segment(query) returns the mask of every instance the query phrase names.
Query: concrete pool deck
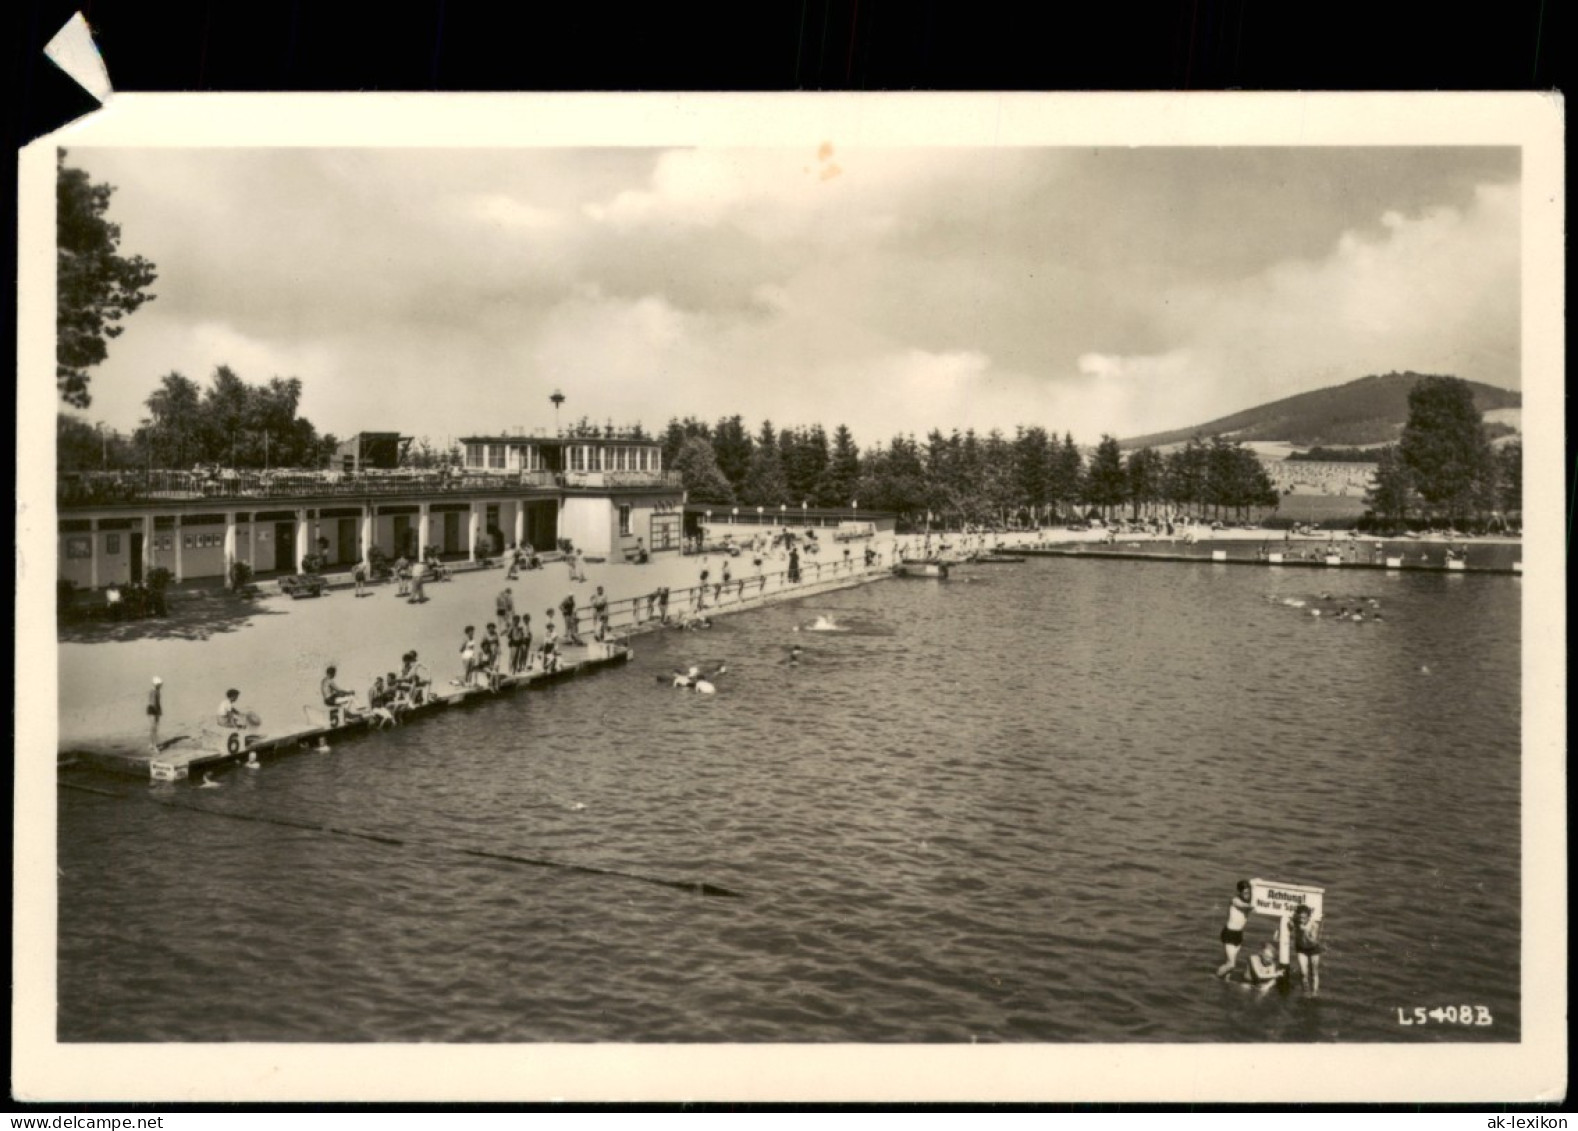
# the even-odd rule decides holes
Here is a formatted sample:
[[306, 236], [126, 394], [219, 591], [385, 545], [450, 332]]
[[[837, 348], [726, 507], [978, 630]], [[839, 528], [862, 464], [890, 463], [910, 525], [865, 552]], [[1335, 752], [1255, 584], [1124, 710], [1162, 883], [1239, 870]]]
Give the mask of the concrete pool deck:
[[[465, 625], [474, 625], [480, 637], [495, 614], [495, 597], [508, 584], [516, 613], [531, 614], [536, 645], [549, 608], [562, 631], [559, 603], [571, 592], [584, 611], [601, 584], [609, 601], [612, 638], [654, 629], [644, 600], [633, 610], [632, 599], [670, 588], [669, 618], [675, 621], [693, 609], [691, 593], [707, 568], [709, 588], [720, 582], [727, 562], [731, 589], [718, 600], [709, 591], [704, 614], [725, 614], [888, 577], [893, 540], [879, 536], [871, 544], [880, 556], [870, 572], [861, 565], [865, 542], [828, 543], [818, 555], [801, 555], [801, 583], [787, 586], [783, 556], [767, 555], [759, 575], [749, 554], [659, 555], [646, 565], [612, 562], [583, 564], [584, 582], [572, 582], [566, 564], [554, 561], [507, 582], [503, 567], [458, 571], [449, 582], [428, 582], [424, 604], [409, 604], [391, 583], [368, 586], [364, 597], [339, 586], [319, 598], [293, 599], [284, 595], [241, 598], [221, 591], [173, 602], [169, 617], [76, 629], [57, 645], [58, 695], [58, 750], [113, 749], [135, 757], [151, 756], [146, 705], [153, 676], [163, 679], [160, 739], [215, 730], [215, 716], [228, 688], [240, 689], [239, 707], [261, 716], [260, 733], [269, 738], [321, 729], [319, 683], [330, 664], [337, 666], [337, 683], [366, 701], [368, 687], [377, 675], [399, 670], [403, 653], [414, 648], [439, 691], [461, 674], [459, 649]], [[580, 650], [570, 649], [566, 661], [581, 662]], [[851, 563], [846, 567], [841, 550], [851, 548]]]

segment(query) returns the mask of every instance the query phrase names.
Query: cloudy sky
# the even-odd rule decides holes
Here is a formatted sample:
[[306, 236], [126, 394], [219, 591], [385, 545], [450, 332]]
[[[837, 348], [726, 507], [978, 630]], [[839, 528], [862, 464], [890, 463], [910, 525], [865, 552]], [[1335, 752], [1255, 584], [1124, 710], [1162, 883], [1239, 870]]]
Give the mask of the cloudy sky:
[[223, 363], [251, 382], [294, 375], [305, 383], [303, 411], [323, 431], [394, 430], [435, 439], [554, 422], [549, 393], [564, 390], [564, 416], [660, 428], [673, 416], [743, 415], [749, 425], [847, 424], [863, 446], [901, 432], [1039, 424], [1088, 442], [1196, 424], [1282, 396], [1393, 369], [1440, 372], [1519, 388], [1519, 159], [1516, 149], [822, 149], [375, 150], [371, 149], [73, 149], [67, 161], [116, 186], [110, 216], [123, 227], [123, 248], [156, 262], [158, 299], [139, 310], [93, 375], [90, 419], [132, 429], [160, 376], [174, 370], [203, 383]]

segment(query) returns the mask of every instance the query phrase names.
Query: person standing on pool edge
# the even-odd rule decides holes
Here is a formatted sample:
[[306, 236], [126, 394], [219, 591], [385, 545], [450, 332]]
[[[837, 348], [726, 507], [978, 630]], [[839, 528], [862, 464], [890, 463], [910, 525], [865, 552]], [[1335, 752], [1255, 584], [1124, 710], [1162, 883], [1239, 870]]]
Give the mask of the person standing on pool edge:
[[1228, 919], [1220, 934], [1220, 940], [1224, 948], [1225, 962], [1215, 971], [1218, 977], [1227, 977], [1236, 965], [1238, 954], [1243, 942], [1243, 931], [1253, 907], [1251, 902], [1252, 886], [1249, 880], [1239, 880], [1236, 886], [1236, 892], [1230, 904]]
[[162, 679], [155, 675], [152, 679], [152, 685], [149, 695], [146, 713], [150, 720], [150, 743], [154, 752], [159, 752], [159, 743], [158, 734], [162, 713]]

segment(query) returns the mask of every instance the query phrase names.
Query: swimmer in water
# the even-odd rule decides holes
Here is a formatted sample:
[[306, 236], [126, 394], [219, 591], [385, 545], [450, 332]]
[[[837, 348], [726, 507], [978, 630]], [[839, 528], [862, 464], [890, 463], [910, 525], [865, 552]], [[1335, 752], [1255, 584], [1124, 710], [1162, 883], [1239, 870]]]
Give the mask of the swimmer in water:
[[699, 666], [693, 665], [685, 673], [675, 669], [674, 687], [702, 691], [713, 691], [712, 681], [727, 671], [726, 664], [721, 663], [713, 673], [704, 675]]
[[221, 788], [221, 783], [213, 780], [212, 773], [205, 771], [203, 780], [197, 788], [208, 789], [217, 788]]
[[798, 645], [793, 645], [790, 649], [786, 662], [791, 665], [798, 665], [804, 650]]
[[1220, 940], [1224, 948], [1225, 962], [1215, 970], [1218, 977], [1226, 978], [1235, 967], [1238, 954], [1243, 942], [1243, 931], [1249, 914], [1253, 911], [1252, 899], [1252, 886], [1249, 880], [1239, 880], [1236, 886], [1236, 892], [1230, 903], [1228, 919], [1220, 934]]
[[1258, 953], [1251, 955], [1247, 966], [1242, 975], [1243, 984], [1258, 987], [1263, 991], [1268, 990], [1287, 974], [1287, 970], [1277, 959], [1277, 948], [1274, 941], [1267, 940]]
[[258, 770], [262, 767], [258, 761], [256, 751], [248, 751], [248, 758], [244, 765], [247, 770]]
[[1320, 924], [1312, 920], [1312, 913], [1308, 905], [1301, 905], [1288, 922], [1291, 945], [1299, 967], [1303, 987], [1310, 996], [1319, 996], [1320, 957], [1324, 949], [1320, 939]]

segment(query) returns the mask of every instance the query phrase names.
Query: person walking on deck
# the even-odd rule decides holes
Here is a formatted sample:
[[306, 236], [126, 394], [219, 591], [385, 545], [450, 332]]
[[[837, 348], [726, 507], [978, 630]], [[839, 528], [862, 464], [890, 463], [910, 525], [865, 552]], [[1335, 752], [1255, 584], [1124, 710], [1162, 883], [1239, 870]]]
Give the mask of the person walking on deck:
[[498, 595], [496, 599], [496, 615], [501, 631], [508, 631], [514, 614], [512, 588], [506, 587]]

